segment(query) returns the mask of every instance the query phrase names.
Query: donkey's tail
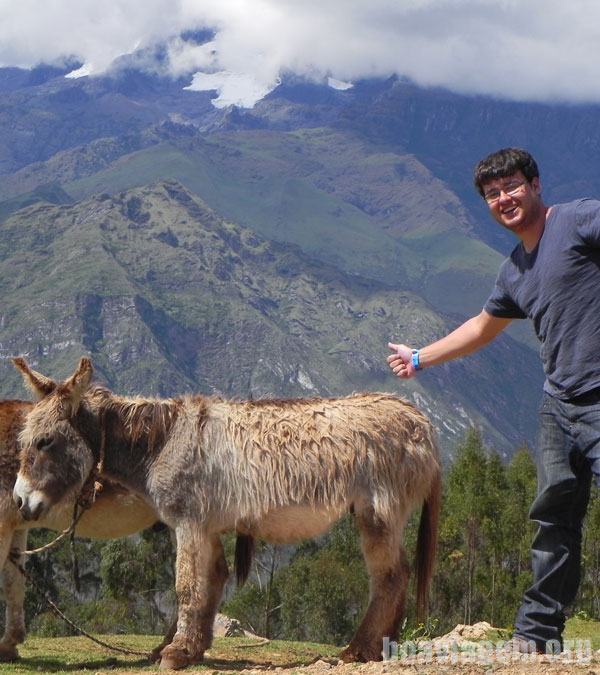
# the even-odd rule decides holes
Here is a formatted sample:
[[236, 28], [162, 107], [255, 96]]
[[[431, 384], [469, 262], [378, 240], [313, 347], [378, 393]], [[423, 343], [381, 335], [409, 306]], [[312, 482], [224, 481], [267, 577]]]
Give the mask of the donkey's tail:
[[418, 533], [416, 553], [416, 605], [418, 621], [423, 621], [427, 614], [428, 595], [430, 583], [432, 578], [437, 549], [442, 490], [442, 482], [441, 471], [438, 467], [433, 478], [428, 496], [423, 504]]
[[251, 564], [254, 552], [254, 538], [250, 535], [240, 534], [239, 531], [236, 535], [236, 541], [234, 559], [234, 568], [236, 579], [238, 586], [243, 585], [249, 576]]

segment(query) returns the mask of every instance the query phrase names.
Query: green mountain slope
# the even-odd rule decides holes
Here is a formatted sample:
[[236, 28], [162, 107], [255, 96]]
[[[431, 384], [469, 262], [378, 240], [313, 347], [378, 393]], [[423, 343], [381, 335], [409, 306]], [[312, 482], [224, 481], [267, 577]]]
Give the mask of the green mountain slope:
[[[294, 244], [310, 255], [350, 273], [415, 290], [437, 309], [453, 308], [464, 317], [480, 310], [502, 257], [474, 236], [468, 214], [454, 194], [413, 156], [367, 144], [351, 133], [326, 129], [305, 129], [287, 132], [267, 131], [242, 131], [218, 133], [205, 137], [183, 125], [164, 125], [141, 139], [129, 140], [109, 139], [68, 151], [18, 173], [26, 186], [56, 176], [62, 188], [77, 201], [102, 193], [115, 194], [122, 190], [167, 178], [175, 178], [230, 221], [242, 223], [271, 240]], [[0, 192], [10, 193], [17, 183], [17, 175], [0, 179]]]
[[[65, 206], [35, 205], [22, 210], [0, 225], [1, 369], [4, 396], [24, 395], [8, 357], [24, 353], [38, 369], [58, 378], [71, 373], [80, 355], [91, 354], [99, 377], [120, 392], [167, 396], [190, 391], [241, 396], [338, 395], [366, 389], [393, 391], [408, 396], [432, 416], [448, 449], [470, 424], [477, 424], [501, 451], [509, 453], [530, 432], [526, 425], [535, 408], [539, 389], [538, 363], [528, 351], [506, 337], [474, 357], [427, 372], [405, 384], [390, 375], [386, 362], [388, 340], [397, 337], [419, 344], [443, 335], [452, 324], [413, 293], [336, 269], [307, 257], [294, 245], [269, 242], [252, 230], [222, 219], [182, 185], [170, 180]], [[511, 402], [524, 392], [525, 396], [516, 415]], [[492, 364], [500, 362], [507, 365], [500, 373]], [[522, 381], [519, 395], [513, 382]]]

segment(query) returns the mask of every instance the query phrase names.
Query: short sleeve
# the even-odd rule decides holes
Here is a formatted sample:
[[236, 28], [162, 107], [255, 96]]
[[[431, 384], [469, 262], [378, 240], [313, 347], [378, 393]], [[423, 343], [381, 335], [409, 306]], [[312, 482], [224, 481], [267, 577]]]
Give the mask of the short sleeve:
[[586, 244], [591, 247], [600, 247], [600, 201], [589, 199], [583, 199], [578, 204], [576, 210], [577, 233]]
[[492, 292], [485, 304], [483, 309], [491, 315], [498, 318], [513, 319], [523, 319], [528, 318], [526, 314], [513, 300], [506, 290], [504, 279], [511, 264], [510, 259], [507, 259], [501, 267]]

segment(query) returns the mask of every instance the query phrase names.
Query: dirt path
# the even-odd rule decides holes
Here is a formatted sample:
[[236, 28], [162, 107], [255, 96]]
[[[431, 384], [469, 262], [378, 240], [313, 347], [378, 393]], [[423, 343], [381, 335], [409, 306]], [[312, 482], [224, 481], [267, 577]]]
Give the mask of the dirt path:
[[407, 674], [431, 675], [443, 673], [449, 675], [480, 675], [492, 672], [496, 675], [600, 675], [600, 653], [592, 651], [589, 641], [565, 642], [566, 649], [562, 654], [554, 656], [514, 654], [506, 651], [503, 640], [491, 641], [488, 636], [495, 631], [489, 624], [482, 622], [473, 626], [459, 625], [452, 632], [428, 642], [406, 643], [398, 646], [395, 642], [383, 645], [389, 661], [363, 664], [343, 664], [333, 659], [319, 659], [309, 666], [289, 668], [250, 667], [237, 672], [243, 675], [264, 675], [266, 669], [282, 673], [293, 671], [293, 675], [402, 675]]

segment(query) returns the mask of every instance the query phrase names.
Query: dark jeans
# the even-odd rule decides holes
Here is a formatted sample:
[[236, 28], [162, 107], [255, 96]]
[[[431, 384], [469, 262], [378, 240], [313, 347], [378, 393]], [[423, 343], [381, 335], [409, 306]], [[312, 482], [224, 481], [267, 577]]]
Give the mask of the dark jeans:
[[541, 407], [535, 456], [538, 476], [538, 492], [530, 511], [530, 518], [539, 525], [532, 546], [533, 583], [524, 595], [524, 599], [516, 617], [514, 635], [533, 641], [543, 650], [547, 641], [556, 639], [561, 645], [565, 619], [564, 608], [574, 600], [580, 581], [582, 522], [587, 509], [592, 475], [600, 486], [600, 391], [596, 390], [565, 402], [544, 393]]

